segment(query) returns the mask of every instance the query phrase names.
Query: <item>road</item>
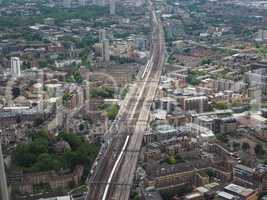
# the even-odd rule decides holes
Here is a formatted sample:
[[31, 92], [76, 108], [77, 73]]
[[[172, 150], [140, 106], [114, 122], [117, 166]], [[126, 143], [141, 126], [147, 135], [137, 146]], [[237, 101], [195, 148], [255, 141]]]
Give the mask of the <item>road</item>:
[[106, 144], [102, 146], [93, 168], [92, 175], [88, 180], [89, 187], [86, 200], [107, 200], [112, 199], [121, 200], [125, 200], [129, 198], [131, 188], [133, 181], [139, 154], [144, 134], [149, 118], [149, 113], [150, 107], [156, 93], [164, 61], [165, 48], [164, 33], [160, 18], [156, 14], [153, 4], [149, 2], [149, 8], [151, 12], [152, 32], [152, 37], [151, 54], [147, 64], [140, 77], [141, 80], [136, 82], [127, 95], [120, 109], [118, 116], [105, 136]]

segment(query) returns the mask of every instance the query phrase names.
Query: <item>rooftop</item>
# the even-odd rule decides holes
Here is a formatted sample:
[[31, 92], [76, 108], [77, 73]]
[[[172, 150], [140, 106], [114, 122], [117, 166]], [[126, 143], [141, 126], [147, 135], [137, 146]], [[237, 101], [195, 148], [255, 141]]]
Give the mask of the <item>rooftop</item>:
[[226, 199], [230, 199], [228, 200], [234, 199], [234, 196], [228, 193], [221, 191], [217, 193], [218, 196], [223, 198]]
[[224, 188], [224, 189], [233, 193], [241, 196], [246, 197], [250, 195], [255, 191], [249, 188], [247, 188], [234, 184], [229, 184], [229, 185]]

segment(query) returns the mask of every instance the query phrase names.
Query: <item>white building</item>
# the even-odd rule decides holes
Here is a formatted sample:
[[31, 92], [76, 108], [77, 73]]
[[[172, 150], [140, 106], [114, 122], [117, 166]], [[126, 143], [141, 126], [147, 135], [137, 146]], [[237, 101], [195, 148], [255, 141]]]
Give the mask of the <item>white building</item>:
[[12, 57], [11, 60], [11, 74], [13, 77], [17, 77], [21, 76], [21, 62], [19, 58], [17, 57]]
[[115, 15], [116, 13], [116, 4], [115, 0], [109, 0], [109, 3], [110, 15]]
[[99, 43], [102, 43], [105, 39], [106, 41], [106, 33], [105, 29], [101, 29], [99, 32]]
[[261, 29], [257, 32], [255, 40], [256, 42], [260, 42], [267, 41], [267, 30], [263, 30]]
[[79, 5], [82, 7], [86, 6], [86, 0], [79, 0]]
[[102, 43], [102, 59], [105, 63], [106, 62], [110, 61], [110, 51], [109, 44], [109, 40], [105, 39]]
[[63, 0], [63, 7], [66, 8], [71, 8], [72, 0]]
[[105, 6], [106, 3], [105, 0], [94, 0], [93, 4], [95, 4], [99, 6]]
[[68, 196], [63, 196], [57, 197], [47, 198], [43, 199], [43, 198], [39, 200], [71, 200], [71, 198], [68, 194]]
[[199, 126], [198, 124], [192, 123], [187, 123], [184, 128], [185, 128], [186, 131], [190, 133], [192, 137], [196, 137], [199, 141], [205, 141], [210, 140], [215, 138], [215, 136], [212, 130], [209, 129], [205, 127]]

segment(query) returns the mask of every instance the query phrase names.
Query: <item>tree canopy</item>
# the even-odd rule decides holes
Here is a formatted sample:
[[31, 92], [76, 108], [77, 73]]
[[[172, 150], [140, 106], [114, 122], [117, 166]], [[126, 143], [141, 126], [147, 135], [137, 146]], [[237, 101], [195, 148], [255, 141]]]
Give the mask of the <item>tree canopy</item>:
[[[24, 171], [35, 172], [53, 170], [57, 171], [61, 169], [73, 169], [75, 166], [80, 164], [86, 166], [84, 167], [88, 170], [93, 162], [98, 152], [98, 146], [89, 143], [82, 138], [82, 136], [72, 133], [61, 132], [56, 138], [50, 140], [45, 132], [41, 130], [32, 136], [32, 141], [28, 144], [22, 144], [18, 145], [13, 153], [12, 158], [13, 163], [19, 168], [23, 169]], [[69, 144], [71, 148], [62, 153], [57, 153], [54, 148], [56, 142], [63, 140]]]

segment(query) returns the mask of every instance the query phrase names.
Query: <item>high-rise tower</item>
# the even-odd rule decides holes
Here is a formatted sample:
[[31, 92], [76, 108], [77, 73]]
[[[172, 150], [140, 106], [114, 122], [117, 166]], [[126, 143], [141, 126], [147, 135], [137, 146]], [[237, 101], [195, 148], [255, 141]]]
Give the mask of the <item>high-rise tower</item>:
[[105, 29], [101, 29], [99, 32], [99, 43], [102, 43], [106, 38], [106, 33]]
[[63, 0], [63, 7], [66, 8], [71, 8], [72, 0]]
[[11, 72], [12, 76], [17, 77], [19, 77], [21, 74], [21, 63], [19, 58], [17, 57], [12, 57], [11, 60]]
[[109, 0], [109, 5], [110, 15], [115, 15], [116, 13], [116, 4], [115, 0]]
[[109, 40], [106, 39], [102, 41], [102, 59], [105, 63], [106, 62], [110, 61], [110, 53]]

